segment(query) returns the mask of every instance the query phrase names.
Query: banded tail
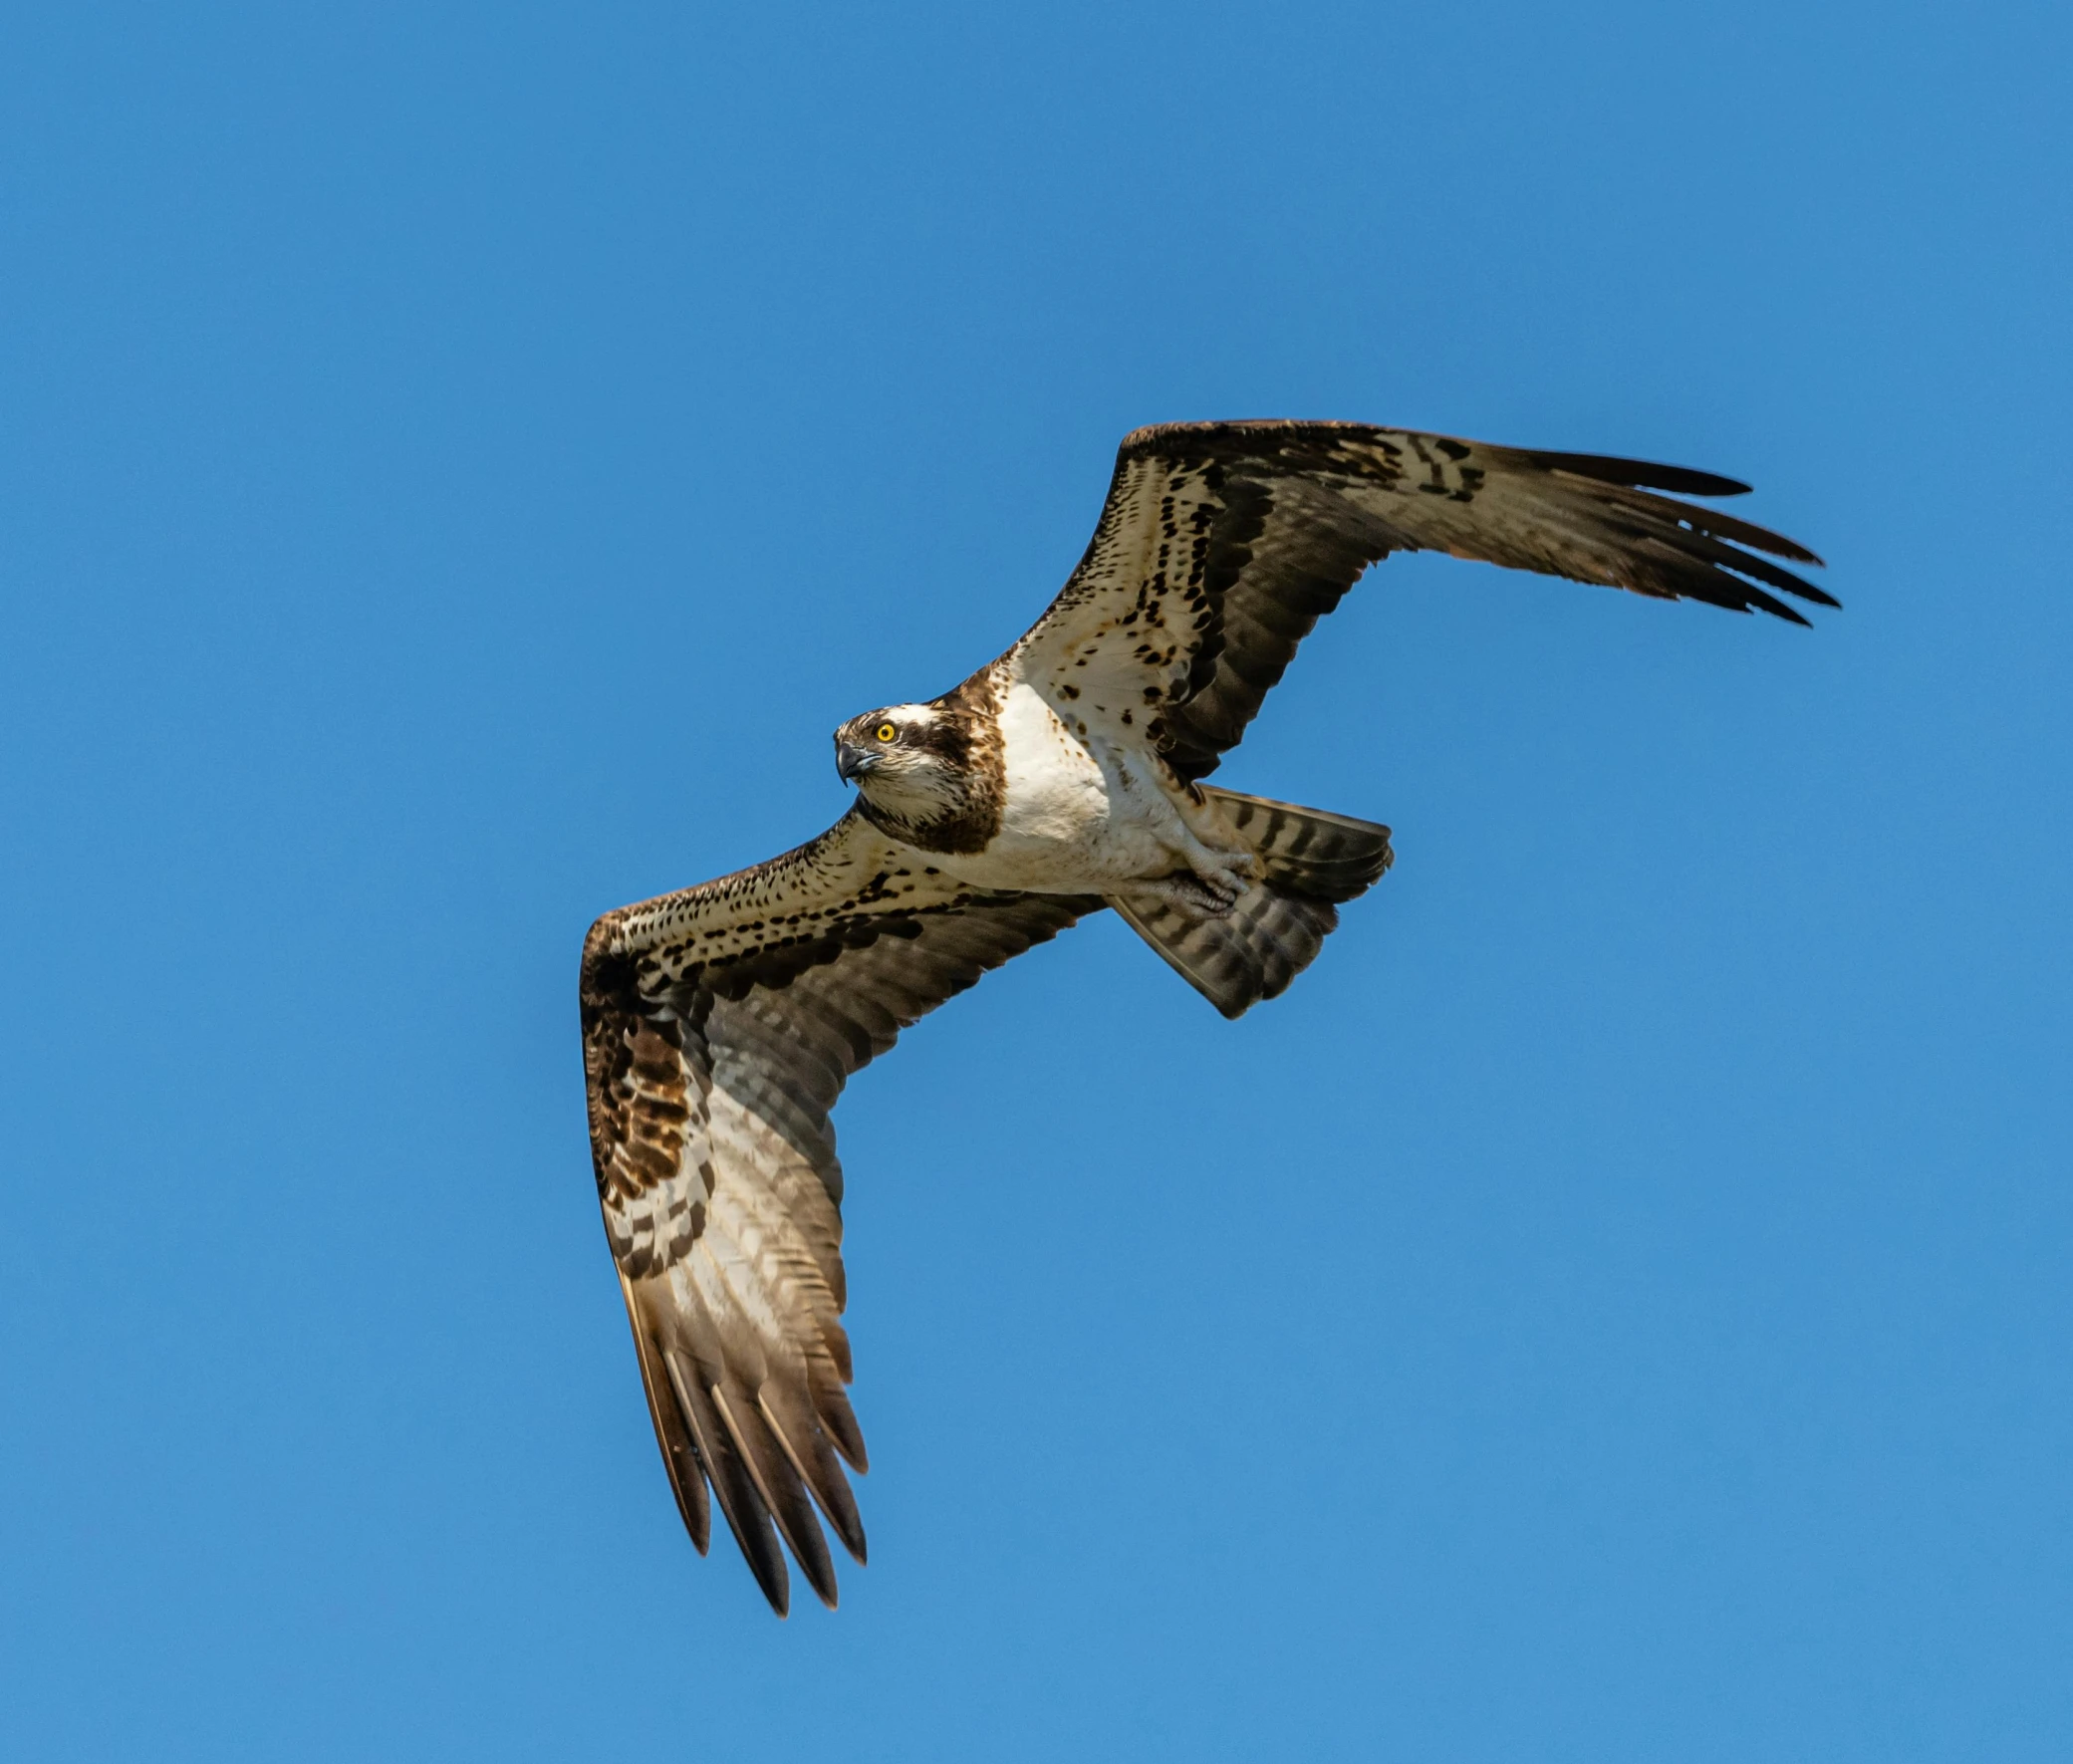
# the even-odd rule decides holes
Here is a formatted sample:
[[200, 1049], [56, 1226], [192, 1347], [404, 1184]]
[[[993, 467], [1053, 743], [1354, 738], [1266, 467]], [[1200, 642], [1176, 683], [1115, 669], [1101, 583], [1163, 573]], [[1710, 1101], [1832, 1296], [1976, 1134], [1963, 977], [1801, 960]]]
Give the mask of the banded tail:
[[1236, 1018], [1258, 1000], [1275, 997], [1309, 964], [1339, 920], [1335, 904], [1356, 897], [1387, 872], [1393, 860], [1388, 827], [1348, 817], [1203, 786], [1261, 863], [1251, 886], [1226, 914], [1158, 894], [1111, 895], [1109, 902], [1155, 950], [1227, 1018]]

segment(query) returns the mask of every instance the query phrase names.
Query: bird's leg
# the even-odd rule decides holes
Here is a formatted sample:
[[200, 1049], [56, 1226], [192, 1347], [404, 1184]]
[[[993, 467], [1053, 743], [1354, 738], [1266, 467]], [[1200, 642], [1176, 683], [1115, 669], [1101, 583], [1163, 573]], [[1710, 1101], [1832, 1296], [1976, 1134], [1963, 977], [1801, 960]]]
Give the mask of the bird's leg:
[[1250, 886], [1259, 867], [1255, 854], [1241, 845], [1232, 849], [1216, 839], [1232, 840], [1236, 837], [1200, 793], [1190, 787], [1183, 798], [1176, 787], [1145, 791], [1145, 805], [1159, 843], [1183, 867], [1143, 883], [1155, 892], [1217, 915], [1227, 914]]
[[1190, 911], [1221, 917], [1232, 912], [1243, 885], [1242, 881], [1231, 886], [1222, 886], [1191, 872], [1181, 872], [1166, 876], [1140, 879], [1129, 885], [1131, 892], [1149, 895], [1174, 903]]
[[1187, 865], [1195, 883], [1209, 895], [1227, 903], [1217, 910], [1224, 911], [1248, 890], [1259, 867], [1255, 854], [1247, 850], [1220, 850], [1206, 843], [1182, 822], [1179, 829], [1184, 839], [1178, 854]]
[[1219, 852], [1191, 839], [1192, 849], [1178, 854], [1188, 868], [1142, 881], [1138, 885], [1146, 890], [1198, 911], [1205, 911], [1217, 917], [1227, 915], [1250, 887], [1259, 863], [1251, 852]]

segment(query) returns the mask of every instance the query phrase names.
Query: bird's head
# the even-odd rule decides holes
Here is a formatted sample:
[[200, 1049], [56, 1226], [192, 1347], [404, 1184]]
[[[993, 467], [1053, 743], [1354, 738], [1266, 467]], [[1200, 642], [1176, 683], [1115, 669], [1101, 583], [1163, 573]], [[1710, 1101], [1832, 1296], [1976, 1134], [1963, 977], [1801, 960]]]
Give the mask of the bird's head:
[[972, 789], [970, 739], [960, 720], [929, 704], [904, 704], [871, 711], [844, 722], [835, 733], [837, 769], [843, 779], [856, 784], [873, 819], [898, 836], [920, 844], [929, 830], [965, 815], [971, 805]]

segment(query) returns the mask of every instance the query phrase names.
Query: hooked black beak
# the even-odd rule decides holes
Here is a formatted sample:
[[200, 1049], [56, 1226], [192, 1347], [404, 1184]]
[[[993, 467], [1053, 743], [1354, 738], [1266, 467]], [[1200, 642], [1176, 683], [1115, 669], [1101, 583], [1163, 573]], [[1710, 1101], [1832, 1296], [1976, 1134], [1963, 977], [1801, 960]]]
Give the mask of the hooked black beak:
[[837, 767], [839, 775], [845, 782], [853, 782], [875, 769], [879, 757], [870, 750], [838, 739], [837, 746]]

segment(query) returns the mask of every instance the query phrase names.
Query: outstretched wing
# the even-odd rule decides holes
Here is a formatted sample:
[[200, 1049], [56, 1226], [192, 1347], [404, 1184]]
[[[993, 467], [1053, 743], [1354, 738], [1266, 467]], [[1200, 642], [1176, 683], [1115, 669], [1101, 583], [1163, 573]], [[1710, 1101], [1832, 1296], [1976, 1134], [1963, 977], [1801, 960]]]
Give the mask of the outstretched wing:
[[1000, 893], [962, 887], [926, 865], [924, 855], [890, 841], [854, 810], [820, 839], [755, 869], [605, 916], [589, 932], [582, 965], [582, 1018], [592, 1145], [604, 1219], [631, 1319], [652, 1420], [685, 1525], [701, 1554], [709, 1544], [709, 1486], [770, 1603], [782, 1616], [790, 1598], [780, 1534], [820, 1598], [835, 1605], [835, 1575], [814, 1505], [860, 1563], [866, 1540], [840, 1459], [862, 1471], [866, 1452], [845, 1388], [852, 1375], [840, 1250], [842, 1177], [828, 1115], [849, 1075], [892, 1045], [898, 1032], [992, 968], [1104, 904], [1098, 897]]
[[1392, 551], [1430, 550], [1663, 598], [1686, 598], [1807, 623], [1769, 588], [1832, 608], [1834, 599], [1758, 553], [1816, 565], [1821, 560], [1788, 538], [1651, 490], [1715, 497], [1746, 492], [1747, 485], [1707, 473], [1616, 458], [1519, 450], [1434, 435], [1349, 423], [1267, 421], [1161, 425], [1137, 430], [1123, 441], [1107, 501], [1088, 551], [1057, 600], [1017, 647], [1030, 677], [1069, 721], [1148, 728], [1181, 778], [1205, 777], [1236, 742], [1306, 635], [1368, 567]]

